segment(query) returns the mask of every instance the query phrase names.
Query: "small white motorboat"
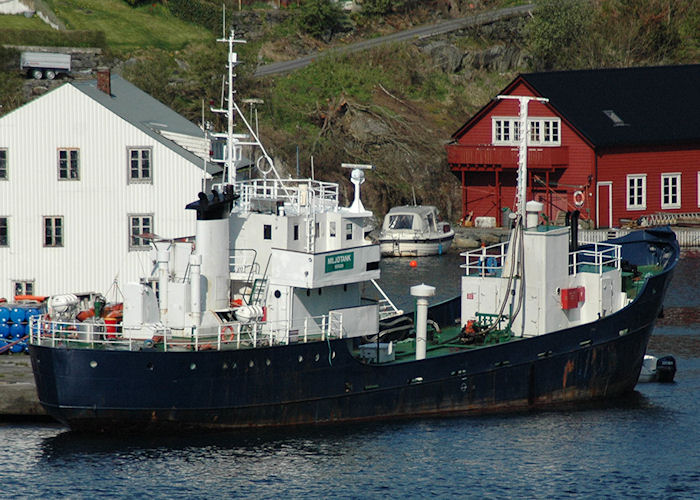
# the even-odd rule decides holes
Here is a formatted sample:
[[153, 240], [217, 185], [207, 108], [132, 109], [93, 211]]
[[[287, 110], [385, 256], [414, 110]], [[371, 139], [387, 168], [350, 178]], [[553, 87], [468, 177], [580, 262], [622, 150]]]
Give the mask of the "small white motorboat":
[[673, 382], [676, 371], [676, 364], [675, 359], [671, 356], [667, 356], [660, 358], [647, 354], [645, 354], [638, 382], [639, 383], [657, 382], [668, 383]]
[[439, 221], [439, 213], [436, 207], [427, 205], [409, 205], [405, 206], [393, 207], [386, 215], [378, 238], [380, 245], [381, 254], [385, 256], [418, 256], [439, 255], [448, 251], [454, 239], [455, 234], [449, 223]]

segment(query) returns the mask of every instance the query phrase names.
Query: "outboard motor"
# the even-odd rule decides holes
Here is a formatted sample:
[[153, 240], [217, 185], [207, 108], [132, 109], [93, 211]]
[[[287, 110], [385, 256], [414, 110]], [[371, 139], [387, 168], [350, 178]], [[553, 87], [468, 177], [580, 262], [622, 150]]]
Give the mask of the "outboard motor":
[[673, 382], [676, 371], [676, 359], [672, 356], [666, 356], [658, 359], [656, 367], [657, 381], [663, 383], [669, 383]]

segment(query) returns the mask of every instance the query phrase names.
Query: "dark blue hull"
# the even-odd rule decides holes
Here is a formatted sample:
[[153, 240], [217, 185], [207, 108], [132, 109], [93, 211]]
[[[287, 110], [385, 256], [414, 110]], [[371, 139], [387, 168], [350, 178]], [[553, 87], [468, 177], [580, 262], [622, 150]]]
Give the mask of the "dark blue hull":
[[[366, 364], [352, 356], [348, 339], [246, 350], [188, 352], [131, 351], [111, 351], [30, 346], [30, 352], [40, 401], [51, 416], [77, 430], [162, 429], [173, 427], [238, 428], [320, 424], [411, 417], [515, 411], [564, 405], [574, 402], [612, 398], [633, 390], [637, 381], [646, 347], [679, 253], [674, 238], [665, 271], [649, 279], [634, 301], [621, 311], [590, 324], [535, 337], [422, 360], [383, 365]], [[459, 306], [449, 302], [437, 306], [432, 312], [433, 319], [448, 321], [459, 315]], [[629, 257], [649, 258], [649, 243], [631, 246]]]

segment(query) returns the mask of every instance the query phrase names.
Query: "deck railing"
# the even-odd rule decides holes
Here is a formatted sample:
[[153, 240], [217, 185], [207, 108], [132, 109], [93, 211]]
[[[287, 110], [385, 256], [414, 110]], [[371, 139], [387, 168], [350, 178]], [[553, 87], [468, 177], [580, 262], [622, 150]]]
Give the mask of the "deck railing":
[[240, 196], [237, 204], [245, 210], [251, 210], [252, 200], [260, 200], [283, 201], [287, 207], [299, 213], [309, 209], [322, 211], [335, 209], [338, 205], [338, 184], [308, 179], [256, 179], [237, 182], [234, 189]]
[[173, 331], [169, 328], [164, 327], [154, 330], [152, 338], [144, 339], [130, 338], [128, 325], [93, 322], [57, 321], [38, 316], [29, 319], [29, 340], [31, 344], [51, 347], [82, 348], [110, 350], [140, 350], [144, 348], [154, 348], [165, 351], [172, 350], [216, 350], [247, 349], [268, 346], [321, 341], [343, 337], [344, 333], [342, 313], [330, 311], [327, 315], [304, 318], [299, 320], [272, 322], [268, 321], [238, 322], [228, 322], [216, 326], [195, 328], [189, 336], [173, 336]]
[[465, 269], [465, 275], [496, 276], [500, 276], [502, 272], [508, 246], [508, 242], [503, 242], [488, 246], [483, 246], [478, 249], [459, 254], [465, 257], [466, 262], [460, 267]]

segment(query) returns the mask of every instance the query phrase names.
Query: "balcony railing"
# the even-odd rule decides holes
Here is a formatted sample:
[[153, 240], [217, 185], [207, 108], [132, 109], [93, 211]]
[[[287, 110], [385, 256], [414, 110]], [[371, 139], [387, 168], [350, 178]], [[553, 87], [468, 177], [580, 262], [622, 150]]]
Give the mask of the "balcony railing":
[[[518, 148], [511, 146], [471, 145], [464, 145], [454, 144], [446, 146], [448, 162], [453, 169], [466, 168], [483, 170], [495, 166], [510, 168], [518, 168]], [[567, 145], [559, 147], [528, 147], [528, 166], [533, 167], [548, 168], [568, 166], [569, 160], [569, 153]]]

